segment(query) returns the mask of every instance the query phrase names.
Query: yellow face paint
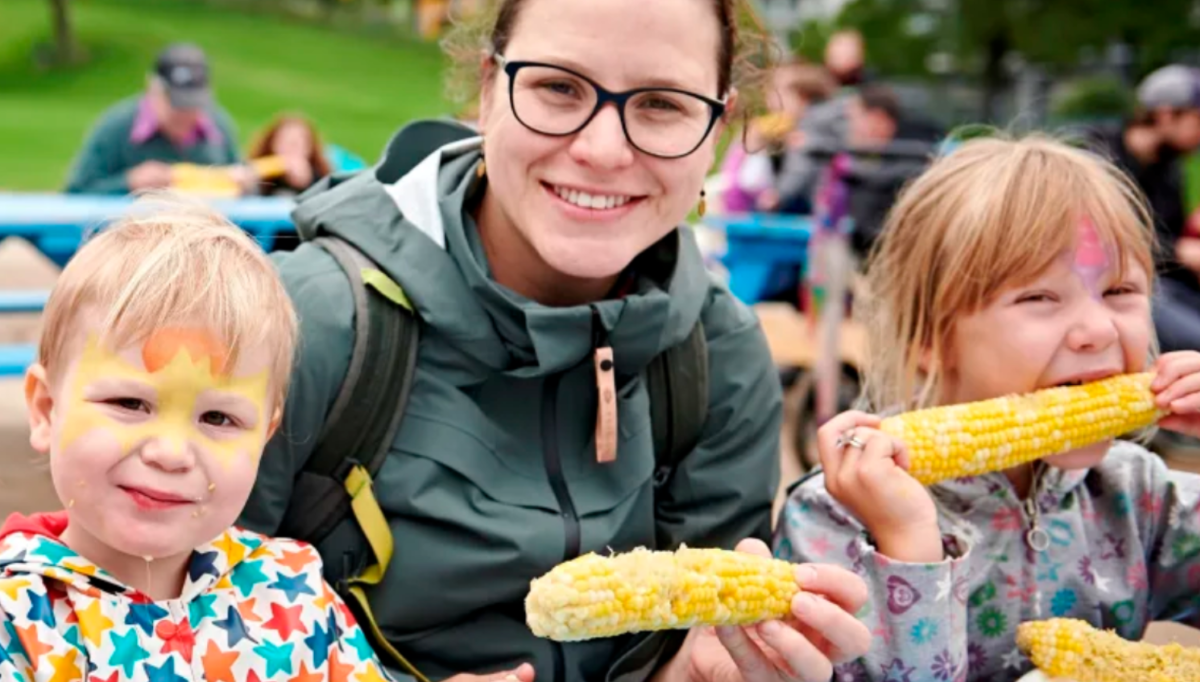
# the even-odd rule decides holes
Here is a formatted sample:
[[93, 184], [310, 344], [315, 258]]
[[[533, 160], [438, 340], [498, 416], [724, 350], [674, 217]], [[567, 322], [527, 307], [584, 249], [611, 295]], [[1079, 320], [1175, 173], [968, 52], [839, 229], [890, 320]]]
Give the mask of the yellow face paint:
[[[70, 402], [62, 434], [61, 447], [66, 448], [83, 435], [99, 428], [115, 436], [123, 453], [130, 453], [137, 444], [153, 438], [166, 438], [176, 449], [191, 444], [213, 455], [227, 467], [242, 453], [256, 460], [260, 454], [268, 421], [265, 409], [269, 379], [267, 369], [246, 378], [233, 378], [224, 373], [225, 354], [208, 352], [216, 346], [193, 341], [199, 336], [172, 332], [174, 344], [163, 340], [161, 333], [152, 336], [146, 343], [142, 354], [148, 369], [140, 368], [104, 347], [95, 335], [89, 336], [70, 386]], [[123, 423], [113, 417], [110, 407], [87, 400], [86, 389], [97, 381], [130, 380], [151, 389], [151, 415], [135, 423]], [[203, 393], [211, 391], [237, 395], [249, 401], [255, 408], [255, 426], [251, 429], [221, 429], [226, 435], [216, 438], [199, 423], [198, 401]]]

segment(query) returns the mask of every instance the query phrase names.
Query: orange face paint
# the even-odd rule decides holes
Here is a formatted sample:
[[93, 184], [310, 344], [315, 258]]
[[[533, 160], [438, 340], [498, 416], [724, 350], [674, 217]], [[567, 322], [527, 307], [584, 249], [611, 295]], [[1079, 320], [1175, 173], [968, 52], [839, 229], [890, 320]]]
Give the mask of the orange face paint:
[[142, 349], [142, 356], [146, 369], [152, 373], [157, 372], [170, 363], [181, 350], [185, 350], [195, 362], [205, 357], [210, 358], [211, 369], [214, 375], [224, 375], [227, 370], [228, 353], [223, 344], [206, 330], [175, 328], [157, 330], [149, 336]]

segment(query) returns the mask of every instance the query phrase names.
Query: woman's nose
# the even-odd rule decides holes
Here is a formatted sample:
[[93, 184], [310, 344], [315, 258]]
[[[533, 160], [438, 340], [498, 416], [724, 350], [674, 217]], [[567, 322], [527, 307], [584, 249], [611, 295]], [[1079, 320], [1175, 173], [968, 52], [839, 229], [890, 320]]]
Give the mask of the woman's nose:
[[610, 104], [601, 108], [587, 125], [576, 134], [570, 146], [570, 152], [573, 158], [586, 165], [604, 169], [612, 169], [626, 166], [633, 162], [634, 152], [625, 136], [624, 130], [617, 107]]

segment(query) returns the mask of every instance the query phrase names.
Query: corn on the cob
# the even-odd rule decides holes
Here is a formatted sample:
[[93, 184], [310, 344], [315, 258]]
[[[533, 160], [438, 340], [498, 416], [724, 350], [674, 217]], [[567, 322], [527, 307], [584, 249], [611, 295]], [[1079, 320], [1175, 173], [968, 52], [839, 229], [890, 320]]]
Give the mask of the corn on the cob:
[[1128, 641], [1111, 632], [1097, 630], [1085, 621], [1073, 619], [1051, 619], [1023, 623], [1018, 626], [1017, 645], [1043, 673], [1055, 678], [1066, 678], [1080, 682], [1194, 682], [1200, 679], [1200, 649], [1183, 647], [1177, 643], [1161, 645]]
[[536, 636], [562, 641], [576, 641], [642, 631], [684, 628], [703, 625], [742, 625], [788, 616], [792, 599], [799, 590], [794, 574], [794, 564], [780, 560], [730, 550], [682, 548], [674, 552], [653, 551], [642, 548], [609, 557], [591, 553], [561, 564], [533, 581], [525, 603], [527, 624]]
[[880, 429], [905, 443], [911, 455], [911, 475], [925, 485], [948, 479], [1002, 470], [1024, 463], [1126, 434], [1152, 424], [1161, 416], [1149, 387], [1154, 375], [1150, 373], [1120, 375], [1083, 385], [1045, 389], [1028, 394], [919, 410], [884, 419]]

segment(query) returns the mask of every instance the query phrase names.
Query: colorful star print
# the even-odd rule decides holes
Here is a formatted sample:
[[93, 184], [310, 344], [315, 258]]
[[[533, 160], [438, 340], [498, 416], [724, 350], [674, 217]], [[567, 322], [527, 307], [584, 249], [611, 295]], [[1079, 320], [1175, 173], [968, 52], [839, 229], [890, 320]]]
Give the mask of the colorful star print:
[[[185, 682], [195, 675], [212, 682], [383, 682], [387, 680], [361, 629], [343, 616], [343, 605], [320, 577], [320, 561], [310, 546], [284, 540], [270, 540], [233, 528], [215, 542], [195, 549], [179, 599], [155, 603], [146, 593], [118, 583], [115, 578], [58, 546], [46, 535], [16, 533], [0, 537], [0, 680], [51, 682]], [[26, 559], [19, 565], [13, 559], [20, 555]]]
[[257, 585], [269, 582], [269, 579], [262, 570], [264, 563], [260, 561], [248, 561], [238, 566], [230, 580], [231, 584], [236, 587], [243, 599], [253, 593]]
[[168, 659], [160, 666], [153, 666], [147, 663], [144, 666], [148, 682], [189, 682], [179, 675], [175, 671], [175, 659]]
[[277, 645], [270, 642], [265, 642], [253, 649], [254, 653], [263, 658], [267, 663], [265, 676], [269, 678], [277, 673], [292, 674], [293, 670], [293, 660], [294, 644]]
[[84, 638], [88, 640], [93, 646], [99, 646], [102, 640], [103, 634], [113, 627], [114, 622], [103, 614], [100, 600], [93, 600], [82, 612], [78, 613], [79, 628]]
[[214, 625], [228, 633], [227, 646], [232, 648], [236, 645], [243, 639], [248, 639], [255, 641], [248, 633], [243, 620], [235, 605], [228, 607], [225, 619], [221, 620], [215, 621]]
[[126, 625], [134, 625], [141, 629], [147, 636], [152, 635], [155, 622], [162, 618], [166, 617], [168, 613], [164, 608], [152, 603], [134, 603], [129, 605], [129, 612], [126, 617], [125, 622]]
[[330, 630], [322, 627], [318, 622], [313, 625], [313, 633], [303, 641], [312, 653], [314, 669], [324, 666], [329, 654], [331, 646], [335, 640], [330, 634]]
[[289, 603], [294, 603], [301, 594], [305, 595], [316, 596], [316, 592], [306, 583], [306, 578], [303, 574], [294, 576], [287, 576], [281, 573], [278, 576], [276, 581], [269, 586], [285, 593]]
[[124, 634], [112, 634], [112, 650], [109, 658], [108, 665], [121, 668], [126, 677], [133, 677], [135, 668], [137, 664], [149, 658], [148, 652], [140, 646], [138, 631], [129, 628]]
[[210, 575], [219, 579], [220, 575], [215, 563], [220, 556], [218, 551], [213, 551], [194, 554], [188, 568], [189, 572], [189, 578], [194, 582], [198, 582], [203, 576]]
[[232, 651], [228, 652], [221, 650], [214, 640], [209, 639], [205, 653], [201, 659], [208, 682], [237, 682], [233, 676], [232, 668], [239, 658], [239, 653]]
[[290, 639], [293, 633], [298, 632], [302, 634], [307, 634], [307, 630], [302, 621], [303, 605], [286, 607], [273, 602], [270, 606], [272, 617], [264, 625], [265, 629], [277, 631], [281, 640], [286, 642]]

